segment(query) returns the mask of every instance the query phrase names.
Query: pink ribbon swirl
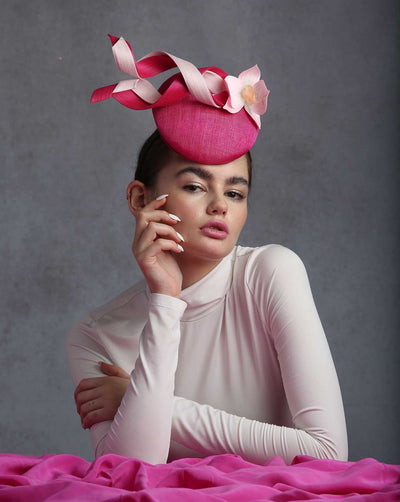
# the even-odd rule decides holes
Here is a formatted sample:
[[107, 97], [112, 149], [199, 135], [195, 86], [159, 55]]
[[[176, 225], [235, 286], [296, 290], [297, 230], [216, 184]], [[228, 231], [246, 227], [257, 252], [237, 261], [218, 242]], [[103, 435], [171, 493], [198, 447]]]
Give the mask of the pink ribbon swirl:
[[[264, 81], [260, 80], [260, 72], [257, 65], [241, 73], [238, 78], [228, 75], [218, 68], [212, 67], [200, 70], [191, 63], [168, 53], [161, 51], [153, 52], [136, 61], [130, 45], [123, 37], [118, 38], [109, 34], [112, 44], [112, 50], [117, 67], [124, 73], [134, 78], [120, 81], [116, 84], [96, 89], [92, 94], [91, 102], [98, 102], [112, 97], [128, 108], [137, 109], [145, 109], [170, 105], [183, 99], [189, 93], [200, 102], [213, 107], [222, 108], [231, 113], [237, 113], [243, 106], [260, 129], [260, 115], [266, 112], [267, 104], [267, 99], [269, 92], [265, 85]], [[147, 79], [175, 67], [179, 68], [180, 74], [179, 79], [174, 76], [169, 79], [157, 90]]]

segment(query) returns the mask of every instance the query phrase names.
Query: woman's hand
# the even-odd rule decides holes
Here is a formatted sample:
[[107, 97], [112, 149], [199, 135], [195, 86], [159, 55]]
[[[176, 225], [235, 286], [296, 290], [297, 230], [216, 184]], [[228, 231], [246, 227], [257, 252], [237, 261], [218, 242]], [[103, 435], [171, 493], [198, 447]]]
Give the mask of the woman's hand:
[[175, 231], [173, 227], [178, 221], [174, 215], [171, 216], [167, 211], [160, 209], [167, 199], [167, 195], [162, 198], [153, 200], [149, 203], [139, 210], [135, 210], [136, 226], [135, 236], [132, 247], [132, 251], [145, 277], [151, 292], [165, 294], [170, 296], [179, 297], [182, 286], [182, 273], [172, 253], [181, 253], [183, 250], [179, 243], [184, 239]]
[[82, 380], [76, 389], [74, 394], [77, 410], [80, 415], [83, 428], [88, 428], [97, 423], [108, 420], [113, 420], [129, 384], [130, 375], [121, 368], [117, 366], [101, 362], [100, 365], [101, 371], [108, 376], [102, 377], [90, 378]]

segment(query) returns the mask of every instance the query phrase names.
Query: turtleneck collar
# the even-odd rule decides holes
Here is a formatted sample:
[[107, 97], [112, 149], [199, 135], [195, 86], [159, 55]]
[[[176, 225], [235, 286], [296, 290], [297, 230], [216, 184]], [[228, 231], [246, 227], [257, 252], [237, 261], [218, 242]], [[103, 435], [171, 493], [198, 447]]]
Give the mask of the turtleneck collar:
[[222, 259], [222, 261], [204, 277], [190, 286], [181, 291], [180, 299], [187, 303], [187, 307], [181, 319], [184, 322], [195, 320], [204, 316], [214, 309], [224, 300], [226, 293], [230, 286], [232, 278], [232, 269], [237, 247], [234, 247], [230, 253]]

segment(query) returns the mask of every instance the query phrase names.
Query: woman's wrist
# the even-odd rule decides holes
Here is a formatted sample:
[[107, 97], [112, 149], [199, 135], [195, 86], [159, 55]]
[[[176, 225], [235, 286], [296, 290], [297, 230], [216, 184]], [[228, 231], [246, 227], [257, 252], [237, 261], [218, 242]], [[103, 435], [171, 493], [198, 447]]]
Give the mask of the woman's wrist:
[[177, 298], [179, 299], [180, 297], [181, 290], [173, 290], [169, 288], [155, 287], [157, 286], [151, 287], [149, 284], [149, 289], [152, 294], [158, 294], [172, 297]]
[[150, 293], [150, 311], [153, 307], [164, 309], [176, 311], [176, 315], [179, 317], [182, 316], [187, 307], [187, 303], [183, 300], [181, 298], [169, 295], [166, 295], [162, 293]]

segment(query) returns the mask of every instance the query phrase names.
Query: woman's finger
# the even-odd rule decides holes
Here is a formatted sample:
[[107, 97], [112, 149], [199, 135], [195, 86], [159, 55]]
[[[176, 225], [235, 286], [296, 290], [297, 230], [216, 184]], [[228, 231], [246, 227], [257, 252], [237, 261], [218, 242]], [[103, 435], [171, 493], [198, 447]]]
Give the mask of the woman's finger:
[[100, 408], [91, 410], [81, 417], [81, 423], [84, 428], [88, 428], [97, 423], [104, 421], [113, 420], [118, 410], [118, 405], [105, 404]]
[[97, 388], [84, 391], [78, 393], [75, 399], [78, 414], [79, 412], [80, 414], [81, 407], [86, 403], [93, 400], [98, 399], [101, 395], [101, 387], [97, 387]]
[[81, 405], [81, 406], [79, 414], [81, 417], [81, 421], [83, 421], [85, 417], [86, 417], [88, 413], [102, 409], [104, 406], [102, 399], [93, 399], [88, 401]]
[[163, 251], [171, 251], [175, 253], [180, 253], [184, 251], [183, 247], [180, 244], [169, 239], [164, 239], [160, 238], [156, 240], [140, 253], [140, 256], [136, 256], [137, 259], [140, 266], [148, 260], [153, 260], [159, 254]]
[[92, 378], [84, 379], [80, 382], [75, 390], [74, 395], [75, 401], [76, 399], [78, 394], [81, 392], [99, 387], [104, 383], [104, 378], [106, 377], [94, 377]]
[[82, 427], [86, 429], [97, 423], [107, 420], [104, 415], [104, 410], [102, 409], [99, 409], [88, 412], [83, 418], [81, 418]]
[[148, 225], [134, 245], [134, 253], [135, 255], [139, 254], [149, 246], [153, 242], [161, 237], [170, 239], [178, 243], [183, 242], [183, 238], [181, 234], [180, 234], [170, 226], [165, 224], [151, 221]]
[[169, 213], [161, 208], [165, 204], [168, 195], [165, 194], [164, 197], [160, 196], [158, 198], [154, 199], [147, 204], [142, 208], [137, 210], [135, 215], [136, 219], [136, 229], [143, 230], [147, 225], [151, 221], [161, 221], [170, 225], [173, 225], [182, 220], [176, 215]]
[[141, 235], [151, 221], [156, 222], [163, 223], [170, 226], [174, 226], [178, 221], [182, 221], [178, 217], [161, 209], [148, 211], [143, 209], [137, 213], [136, 218], [136, 222], [135, 239]]
[[110, 376], [114, 376], [124, 378], [128, 378], [131, 376], [126, 372], [121, 368], [121, 367], [107, 363], [103, 362], [100, 362], [100, 368], [102, 372], [106, 375]]
[[162, 194], [152, 200], [143, 207], [142, 210], [148, 211], [150, 210], [151, 211], [155, 209], [159, 209], [161, 207], [166, 203], [168, 196], [168, 194]]

